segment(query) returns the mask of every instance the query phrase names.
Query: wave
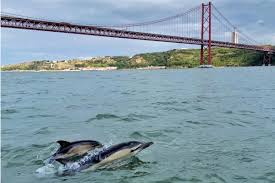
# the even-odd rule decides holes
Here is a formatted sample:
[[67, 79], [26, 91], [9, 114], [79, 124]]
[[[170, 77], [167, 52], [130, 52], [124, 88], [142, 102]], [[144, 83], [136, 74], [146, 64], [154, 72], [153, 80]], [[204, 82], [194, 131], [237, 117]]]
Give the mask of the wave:
[[132, 113], [125, 116], [119, 116], [114, 114], [108, 113], [104, 113], [102, 114], [98, 114], [94, 117], [88, 119], [84, 122], [88, 122], [88, 123], [93, 121], [100, 120], [112, 119], [118, 121], [123, 121], [127, 122], [138, 121], [143, 120], [156, 118], [156, 116], [141, 114], [134, 114]]

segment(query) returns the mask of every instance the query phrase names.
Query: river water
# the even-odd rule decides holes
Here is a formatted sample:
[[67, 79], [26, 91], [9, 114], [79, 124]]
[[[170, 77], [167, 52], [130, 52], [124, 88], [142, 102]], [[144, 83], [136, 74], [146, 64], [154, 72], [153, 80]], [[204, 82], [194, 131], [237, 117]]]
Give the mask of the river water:
[[[2, 183], [22, 183], [38, 182], [42, 183], [107, 182], [117, 183], [138, 182], [193, 182], [268, 183], [275, 182], [275, 67], [251, 67], [249, 68], [198, 69], [141, 71], [137, 70], [126, 71], [94, 72], [61, 72], [21, 73], [2, 73], [2, 107], [1, 111], [2, 125]], [[61, 139], [71, 141], [85, 139], [97, 140], [105, 144], [114, 144], [130, 140], [147, 141], [153, 141], [154, 145], [146, 149], [123, 165], [92, 172], [79, 173], [69, 176], [63, 176], [47, 172], [39, 176], [36, 170], [44, 166], [44, 160], [59, 146], [54, 142]]]

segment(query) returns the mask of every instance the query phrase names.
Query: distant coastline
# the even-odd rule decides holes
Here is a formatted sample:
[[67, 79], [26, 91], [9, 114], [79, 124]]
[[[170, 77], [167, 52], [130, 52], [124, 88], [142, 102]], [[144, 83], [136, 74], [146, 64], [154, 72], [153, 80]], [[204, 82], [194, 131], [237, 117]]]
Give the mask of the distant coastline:
[[109, 68], [111, 67], [106, 67], [90, 68], [86, 68], [75, 70], [70, 70], [66, 69], [62, 70], [14, 70], [0, 71], [3, 72], [74, 72], [91, 71], [107, 71], [124, 70], [155, 70], [166, 69], [166, 67], [164, 66], [150, 66], [148, 67], [135, 68], [123, 69], [119, 69], [115, 67]]
[[[162, 52], [138, 54], [131, 57], [127, 56], [114, 56], [94, 57], [83, 59], [77, 59], [53, 61], [47, 60], [37, 61], [33, 61], [16, 64], [1, 66], [1, 71], [24, 72], [67, 72], [90, 71], [108, 71], [126, 69], [151, 70], [159, 69], [174, 68], [194, 68], [199, 66], [200, 50], [196, 49], [175, 49], [170, 51]], [[262, 65], [263, 53], [246, 50], [231, 49], [225, 48], [214, 48], [212, 52], [213, 57], [212, 59], [214, 67], [229, 67], [252, 66], [258, 66]]]

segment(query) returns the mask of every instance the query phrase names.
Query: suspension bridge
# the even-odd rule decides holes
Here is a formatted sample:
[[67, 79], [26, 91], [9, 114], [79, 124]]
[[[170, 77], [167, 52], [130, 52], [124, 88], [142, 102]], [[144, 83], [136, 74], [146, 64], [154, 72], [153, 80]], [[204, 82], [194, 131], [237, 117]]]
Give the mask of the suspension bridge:
[[109, 37], [129, 39], [144, 40], [177, 43], [200, 45], [200, 65], [212, 65], [212, 56], [211, 51], [212, 47], [218, 47], [233, 48], [257, 51], [264, 53], [263, 63], [271, 65], [272, 60], [271, 59], [273, 54], [275, 54], [275, 49], [268, 46], [263, 46], [243, 32], [233, 24], [220, 12], [216, 6], [209, 2], [210, 3], [200, 5], [182, 13], [172, 16], [152, 21], [131, 24], [111, 25], [82, 25], [68, 22], [52, 21], [46, 20], [7, 13], [1, 13], [1, 27], [4, 28], [23, 29], [41, 31], [46, 31], [73, 34], [78, 34]]

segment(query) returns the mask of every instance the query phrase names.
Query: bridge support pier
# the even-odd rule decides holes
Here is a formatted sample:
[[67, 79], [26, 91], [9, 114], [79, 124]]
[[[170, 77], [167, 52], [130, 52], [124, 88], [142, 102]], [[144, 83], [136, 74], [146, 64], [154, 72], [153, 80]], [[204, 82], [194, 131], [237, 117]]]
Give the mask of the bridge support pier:
[[267, 52], [264, 53], [263, 62], [263, 66], [271, 66], [272, 60], [272, 53], [268, 52]]
[[[212, 62], [211, 45], [211, 30], [212, 24], [211, 17], [212, 5], [210, 1], [208, 4], [206, 4], [202, 3], [202, 8], [201, 27], [201, 43], [200, 60], [200, 64], [202, 68], [203, 66], [203, 65], [207, 67], [212, 66]], [[207, 40], [209, 41], [204, 41]]]

